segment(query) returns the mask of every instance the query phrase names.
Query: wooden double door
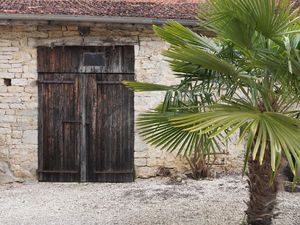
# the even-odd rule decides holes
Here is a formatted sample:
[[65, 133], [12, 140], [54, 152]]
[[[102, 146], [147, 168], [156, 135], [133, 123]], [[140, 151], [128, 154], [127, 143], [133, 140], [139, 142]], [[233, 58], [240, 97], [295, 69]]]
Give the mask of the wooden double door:
[[39, 181], [66, 182], [129, 182], [134, 180], [134, 107], [133, 92], [122, 85], [121, 80], [134, 80], [134, 52], [132, 46], [119, 46], [115, 47], [56, 47], [52, 48], [38, 47], [38, 66], [39, 78], [38, 82], [39, 92], [39, 154], [38, 177]]

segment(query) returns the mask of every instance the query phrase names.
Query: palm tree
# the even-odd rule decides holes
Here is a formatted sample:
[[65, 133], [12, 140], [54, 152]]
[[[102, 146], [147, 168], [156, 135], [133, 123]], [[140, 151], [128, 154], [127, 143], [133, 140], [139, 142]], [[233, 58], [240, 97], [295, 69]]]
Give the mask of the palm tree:
[[293, 173], [297, 177], [296, 171], [300, 164], [300, 122], [298, 118], [300, 112], [296, 109], [300, 101], [299, 97], [300, 79], [300, 28], [298, 10], [292, 11], [293, 5], [287, 0], [208, 0], [205, 5], [201, 5], [199, 15], [199, 25], [216, 35], [213, 39], [209, 39], [190, 30], [175, 22], [170, 22], [162, 27], [154, 27], [157, 34], [171, 46], [163, 53], [168, 59], [169, 64], [177, 77], [181, 78], [181, 84], [172, 86], [130, 82], [123, 82], [129, 87], [137, 91], [167, 91], [163, 103], [156, 108], [140, 116], [137, 123], [141, 133], [147, 142], [157, 147], [171, 151], [178, 151], [179, 154], [188, 155], [199, 149], [212, 154], [220, 147], [218, 143], [228, 141], [232, 135], [239, 133], [239, 142], [245, 141], [245, 161], [244, 172], [247, 171], [248, 177], [250, 200], [246, 211], [247, 217], [247, 224], [256, 225], [270, 225], [275, 215], [276, 198], [279, 182], [279, 172], [284, 161], [287, 161]]

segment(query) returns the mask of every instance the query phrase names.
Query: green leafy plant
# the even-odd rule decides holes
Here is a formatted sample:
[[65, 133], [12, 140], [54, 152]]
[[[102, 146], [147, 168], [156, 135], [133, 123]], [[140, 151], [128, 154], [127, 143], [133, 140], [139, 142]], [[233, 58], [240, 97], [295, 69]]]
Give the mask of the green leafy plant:
[[287, 0], [208, 0], [205, 5], [201, 5], [199, 15], [199, 25], [215, 34], [215, 38], [209, 39], [190, 30], [175, 22], [170, 22], [162, 27], [153, 27], [157, 34], [170, 45], [169, 49], [163, 52], [176, 76], [182, 79], [181, 84], [172, 86], [129, 82], [123, 82], [129, 87], [137, 91], [166, 91], [165, 101], [154, 110], [141, 115], [138, 120], [138, 127], [148, 143], [160, 148], [188, 155], [197, 150], [197, 146], [202, 145], [207, 152], [213, 154], [220, 146], [219, 142], [226, 142], [233, 135], [239, 132], [239, 142], [246, 141], [244, 171], [248, 168], [248, 176], [250, 199], [246, 212], [247, 216], [247, 224], [258, 225], [270, 225], [276, 214], [275, 209], [279, 182], [278, 173], [284, 160], [288, 162], [296, 180], [297, 170], [300, 165], [300, 126], [298, 105], [300, 101], [299, 97], [300, 79], [300, 27], [298, 13], [298, 9], [292, 12], [293, 5]]

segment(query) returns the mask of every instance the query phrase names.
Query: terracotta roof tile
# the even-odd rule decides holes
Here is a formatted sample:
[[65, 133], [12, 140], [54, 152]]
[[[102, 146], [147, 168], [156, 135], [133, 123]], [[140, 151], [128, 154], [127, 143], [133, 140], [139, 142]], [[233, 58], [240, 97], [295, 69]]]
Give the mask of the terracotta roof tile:
[[0, 0], [0, 13], [7, 14], [33, 14], [70, 15], [103, 16], [132, 17], [158, 18], [165, 19], [179, 19], [194, 20], [197, 13], [198, 5], [199, 0], [109, 0], [35, 0]]

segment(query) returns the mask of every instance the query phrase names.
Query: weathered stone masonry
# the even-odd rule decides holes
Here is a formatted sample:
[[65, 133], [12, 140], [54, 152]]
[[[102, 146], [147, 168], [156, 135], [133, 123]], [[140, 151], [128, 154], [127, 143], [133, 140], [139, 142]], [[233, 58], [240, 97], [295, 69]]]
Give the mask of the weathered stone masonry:
[[[36, 22], [25, 24], [14, 22], [14, 24], [0, 25], [0, 150], [0, 180], [2, 175], [2, 180], [11, 181], [16, 178], [35, 178], [37, 166], [37, 153], [38, 149], [37, 142], [38, 131], [37, 118], [38, 97], [37, 92], [37, 46], [91, 46], [114, 45], [135, 45], [135, 73], [137, 81], [170, 84], [177, 83], [169, 68], [160, 53], [167, 46], [153, 32], [151, 26], [139, 25], [109, 24], [80, 24], [91, 28], [90, 33], [86, 38], [79, 35], [78, 24], [56, 24], [50, 25], [46, 23]], [[183, 170], [187, 165], [173, 155], [152, 148], [144, 143], [140, 136], [136, 132], [135, 139], [135, 163], [137, 176], [146, 178], [155, 175], [157, 168], [161, 166]], [[135, 116], [157, 105], [162, 99], [164, 93], [135, 93]]]
[[[37, 142], [37, 109], [38, 105], [37, 86], [37, 46], [61, 46], [84, 45], [88, 46], [115, 45], [123, 45], [127, 44], [135, 46], [135, 52], [136, 60], [135, 65], [136, 80], [146, 82], [173, 83], [175, 82], [167, 65], [160, 54], [162, 49], [166, 47], [164, 43], [157, 38], [153, 33], [151, 26], [111, 24], [85, 24], [91, 27], [91, 31], [88, 37], [81, 37], [79, 33], [77, 25], [50, 25], [37, 23], [28, 25], [4, 25], [0, 26], [0, 140], [0, 173], [6, 173], [7, 177], [30, 178], [35, 177], [37, 166], [37, 153], [38, 149]], [[182, 168], [185, 165], [176, 160], [174, 155], [167, 154], [158, 150], [150, 149], [150, 146], [146, 145], [136, 133], [135, 148], [135, 162], [137, 175], [141, 177], [147, 177], [155, 175], [157, 167], [161, 166]], [[156, 105], [161, 99], [162, 94], [135, 93], [135, 105], [136, 115]]]

